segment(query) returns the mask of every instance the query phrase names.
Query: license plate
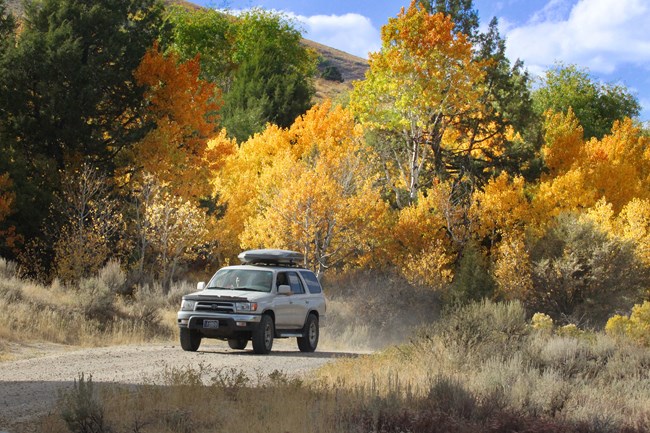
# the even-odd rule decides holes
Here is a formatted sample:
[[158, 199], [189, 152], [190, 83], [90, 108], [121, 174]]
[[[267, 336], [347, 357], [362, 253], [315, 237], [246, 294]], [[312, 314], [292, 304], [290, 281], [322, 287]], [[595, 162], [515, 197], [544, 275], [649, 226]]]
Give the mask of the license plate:
[[204, 320], [203, 323], [203, 328], [207, 328], [214, 329], [219, 328], [219, 321], [217, 320]]

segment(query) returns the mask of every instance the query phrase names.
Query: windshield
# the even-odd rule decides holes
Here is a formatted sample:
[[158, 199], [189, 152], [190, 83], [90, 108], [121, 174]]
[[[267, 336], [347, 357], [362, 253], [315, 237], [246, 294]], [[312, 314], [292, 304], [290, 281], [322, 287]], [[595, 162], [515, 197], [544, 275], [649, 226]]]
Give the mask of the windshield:
[[270, 292], [271, 290], [273, 275], [272, 271], [262, 270], [240, 269], [222, 269], [217, 272], [208, 285], [207, 289], [221, 289], [244, 290], [266, 292]]

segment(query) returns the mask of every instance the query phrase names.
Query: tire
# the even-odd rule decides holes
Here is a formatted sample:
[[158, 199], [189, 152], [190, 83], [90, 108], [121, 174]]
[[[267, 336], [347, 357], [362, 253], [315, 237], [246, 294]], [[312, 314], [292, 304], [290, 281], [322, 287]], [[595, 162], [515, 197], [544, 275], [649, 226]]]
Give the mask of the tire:
[[232, 349], [239, 350], [244, 350], [248, 344], [248, 340], [246, 339], [228, 339], [228, 343], [230, 348]]
[[258, 327], [253, 333], [252, 337], [253, 349], [254, 353], [259, 354], [266, 354], [270, 353], [273, 345], [274, 331], [274, 325], [273, 318], [269, 315], [264, 314], [262, 317]]
[[309, 314], [305, 326], [303, 336], [297, 338], [298, 347], [301, 352], [314, 352], [317, 347], [319, 339], [319, 324], [318, 317], [314, 314]]
[[193, 330], [186, 328], [180, 328], [180, 340], [181, 346], [184, 351], [190, 351], [194, 352], [198, 350], [201, 342], [201, 335], [197, 332]]

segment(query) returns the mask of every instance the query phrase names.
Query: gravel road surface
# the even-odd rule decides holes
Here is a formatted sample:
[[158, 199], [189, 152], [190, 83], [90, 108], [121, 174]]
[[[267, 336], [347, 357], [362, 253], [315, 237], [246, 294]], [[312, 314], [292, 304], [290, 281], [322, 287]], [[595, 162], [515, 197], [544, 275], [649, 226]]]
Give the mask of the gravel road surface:
[[355, 353], [319, 351], [306, 354], [298, 351], [294, 339], [275, 341], [272, 354], [264, 356], [254, 355], [250, 347], [245, 351], [229, 350], [227, 343], [213, 340], [203, 342], [198, 352], [185, 352], [176, 344], [151, 344], [136, 346], [119, 346], [72, 350], [59, 348], [47, 350], [36, 357], [11, 361], [0, 362], [0, 433], [11, 432], [11, 427], [52, 410], [61, 389], [70, 389], [74, 380], [83, 372], [87, 378], [91, 373], [93, 382], [113, 382], [127, 384], [152, 383], [160, 380], [161, 373], [167, 368], [177, 368], [202, 365], [211, 370], [235, 368], [243, 371], [252, 378], [266, 376], [275, 370], [281, 371], [289, 375], [302, 375], [337, 358], [359, 356]]

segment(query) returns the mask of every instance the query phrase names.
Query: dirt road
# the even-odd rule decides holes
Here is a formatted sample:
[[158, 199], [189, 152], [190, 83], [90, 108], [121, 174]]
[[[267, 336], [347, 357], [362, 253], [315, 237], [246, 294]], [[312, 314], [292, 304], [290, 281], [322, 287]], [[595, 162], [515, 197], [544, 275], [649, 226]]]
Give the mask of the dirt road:
[[92, 375], [93, 382], [112, 382], [128, 384], [156, 383], [165, 369], [201, 365], [211, 370], [234, 369], [243, 371], [250, 377], [266, 376], [275, 370], [281, 371], [288, 375], [301, 375], [337, 358], [355, 356], [355, 353], [318, 351], [314, 353], [305, 354], [298, 351], [294, 340], [275, 341], [273, 353], [266, 356], [255, 355], [250, 348], [245, 351], [230, 350], [226, 342], [204, 341], [197, 353], [185, 352], [176, 344], [162, 344], [69, 350], [56, 349], [35, 358], [0, 362], [0, 433], [11, 430], [11, 426], [52, 410], [61, 389], [69, 389], [79, 374]]

